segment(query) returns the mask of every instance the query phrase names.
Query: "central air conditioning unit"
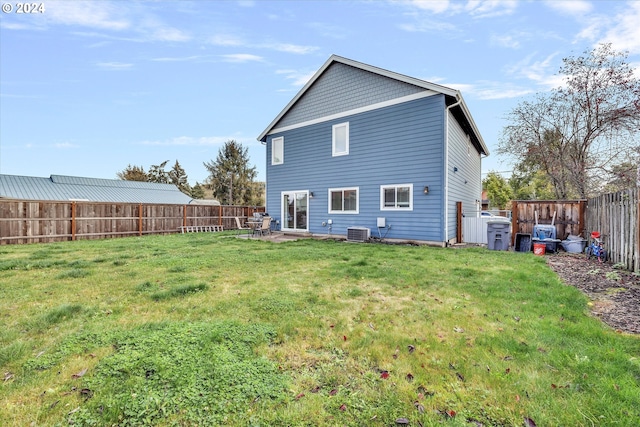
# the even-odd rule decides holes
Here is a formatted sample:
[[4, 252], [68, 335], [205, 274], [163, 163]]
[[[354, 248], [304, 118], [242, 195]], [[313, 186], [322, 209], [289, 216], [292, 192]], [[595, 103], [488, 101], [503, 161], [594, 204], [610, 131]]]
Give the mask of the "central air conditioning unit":
[[365, 242], [369, 240], [370, 236], [370, 229], [363, 227], [348, 227], [347, 230], [347, 241], [354, 242]]

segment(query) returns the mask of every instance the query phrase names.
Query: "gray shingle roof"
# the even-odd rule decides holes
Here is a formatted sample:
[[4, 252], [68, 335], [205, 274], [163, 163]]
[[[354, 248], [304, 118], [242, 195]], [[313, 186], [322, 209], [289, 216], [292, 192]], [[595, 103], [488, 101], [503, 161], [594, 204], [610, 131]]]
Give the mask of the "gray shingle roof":
[[10, 175], [0, 175], [0, 198], [27, 200], [46, 200], [65, 201], [76, 200], [100, 202], [176, 204], [189, 204], [192, 199], [183, 193], [173, 184], [163, 184], [144, 182], [52, 175], [48, 178]]

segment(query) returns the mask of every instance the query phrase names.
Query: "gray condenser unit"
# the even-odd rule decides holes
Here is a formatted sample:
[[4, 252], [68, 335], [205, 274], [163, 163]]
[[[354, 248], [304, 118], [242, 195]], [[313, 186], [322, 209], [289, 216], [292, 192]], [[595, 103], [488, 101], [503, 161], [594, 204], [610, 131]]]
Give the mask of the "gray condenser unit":
[[369, 240], [370, 236], [370, 229], [363, 227], [348, 227], [347, 230], [347, 240], [354, 242], [365, 242]]

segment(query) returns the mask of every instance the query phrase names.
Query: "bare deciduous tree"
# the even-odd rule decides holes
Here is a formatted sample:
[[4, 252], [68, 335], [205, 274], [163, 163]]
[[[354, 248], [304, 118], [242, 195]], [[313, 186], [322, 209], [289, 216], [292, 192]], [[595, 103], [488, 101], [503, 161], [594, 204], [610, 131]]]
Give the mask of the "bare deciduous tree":
[[640, 131], [640, 79], [634, 77], [634, 71], [626, 62], [627, 54], [614, 51], [610, 44], [604, 44], [576, 58], [565, 58], [559, 73], [565, 76], [565, 85], [546, 94], [538, 94], [535, 100], [521, 102], [509, 115], [510, 125], [505, 127], [497, 153], [514, 157], [518, 163], [534, 164], [546, 173], [553, 185], [558, 198], [578, 197], [585, 198], [602, 189], [619, 165], [636, 156]]

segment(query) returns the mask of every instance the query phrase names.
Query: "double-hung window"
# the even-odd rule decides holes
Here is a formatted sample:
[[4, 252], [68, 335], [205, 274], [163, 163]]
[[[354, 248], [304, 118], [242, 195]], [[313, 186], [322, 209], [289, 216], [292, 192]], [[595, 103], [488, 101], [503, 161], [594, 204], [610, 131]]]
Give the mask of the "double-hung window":
[[332, 156], [340, 156], [349, 154], [349, 123], [347, 122], [345, 123], [337, 124], [332, 126]]
[[384, 185], [380, 187], [380, 210], [413, 210], [413, 184], [400, 184], [398, 185]]
[[359, 211], [359, 187], [352, 187], [350, 188], [339, 188], [329, 189], [329, 213], [340, 214], [340, 213], [357, 214]]
[[276, 165], [283, 164], [284, 160], [283, 156], [284, 152], [284, 137], [278, 137], [271, 140], [272, 147], [271, 158], [271, 164]]

